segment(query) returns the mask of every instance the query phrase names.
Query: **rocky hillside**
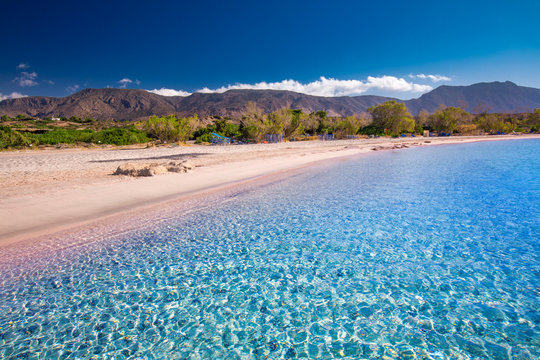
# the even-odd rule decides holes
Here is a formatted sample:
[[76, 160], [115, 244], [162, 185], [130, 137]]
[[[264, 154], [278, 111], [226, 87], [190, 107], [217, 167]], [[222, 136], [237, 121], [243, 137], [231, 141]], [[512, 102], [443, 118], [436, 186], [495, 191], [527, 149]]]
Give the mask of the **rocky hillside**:
[[145, 118], [153, 114], [167, 114], [176, 113], [175, 98], [166, 97], [150, 93], [144, 90], [120, 89], [105, 88], [107, 89], [85, 89], [72, 95], [61, 98], [33, 96], [22, 98], [5, 100], [0, 103], [0, 114], [6, 114], [12, 116], [19, 114], [23, 114], [41, 118], [48, 117], [66, 117], [75, 116], [83, 118], [88, 117], [105, 120], [117, 119], [126, 120]]
[[405, 102], [411, 113], [415, 114], [424, 109], [432, 112], [437, 109], [439, 104], [443, 104], [447, 106], [458, 106], [463, 108], [472, 113], [476, 113], [484, 111], [491, 112], [528, 112], [536, 108], [540, 108], [540, 89], [519, 86], [509, 81], [503, 82], [479, 83], [468, 86], [441, 86], [423, 95], [417, 99], [410, 100]]
[[[212, 115], [229, 116], [237, 116], [243, 112], [248, 102], [254, 102], [266, 112], [270, 112], [283, 108], [301, 109], [306, 112], [324, 110], [333, 116], [345, 116], [366, 111], [368, 107], [391, 99], [389, 98], [369, 95], [350, 97], [323, 97], [307, 95], [288, 91], [262, 90], [232, 90], [222, 93], [195, 93], [186, 97], [169, 97], [157, 95], [144, 90], [106, 88], [108, 89], [85, 89], [72, 95], [61, 98], [36, 96], [0, 101], [0, 114], [15, 115], [24, 114], [36, 117], [89, 117], [106, 120], [137, 120], [144, 119], [151, 115], [161, 115], [174, 114], [186, 116], [196, 113], [203, 117]], [[535, 108], [540, 108], [540, 89], [522, 87], [510, 82], [477, 83], [469, 86], [441, 86], [415, 99], [404, 101], [411, 113], [416, 114], [423, 109], [433, 112], [441, 104], [449, 106], [461, 106], [472, 112], [482, 111], [497, 112], [518, 112], [529, 111]]]

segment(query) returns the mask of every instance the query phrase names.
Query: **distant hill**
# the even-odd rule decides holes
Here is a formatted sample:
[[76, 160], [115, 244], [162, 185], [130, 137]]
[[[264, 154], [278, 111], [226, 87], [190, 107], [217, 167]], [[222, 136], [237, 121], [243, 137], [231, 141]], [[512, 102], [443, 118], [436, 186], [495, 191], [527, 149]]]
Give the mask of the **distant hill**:
[[196, 113], [202, 116], [215, 115], [225, 116], [238, 115], [243, 112], [248, 102], [254, 102], [267, 113], [283, 108], [301, 109], [306, 112], [311, 112], [321, 110], [327, 111], [329, 115], [334, 116], [350, 115], [365, 111], [369, 107], [392, 99], [391, 98], [376, 96], [338, 97], [322, 97], [309, 95], [288, 91], [266, 90], [230, 90], [223, 93], [195, 93], [189, 96], [177, 99], [177, 112], [184, 114], [191, 114]]
[[175, 103], [177, 99], [158, 95], [142, 90], [104, 88], [106, 89], [85, 89], [69, 96], [60, 98], [35, 96], [0, 101], [0, 114], [6, 114], [12, 116], [23, 114], [41, 118], [48, 117], [66, 117], [75, 116], [83, 118], [88, 117], [106, 120], [114, 119], [127, 120], [145, 118], [153, 114], [170, 114], [176, 111]]
[[421, 96], [417, 99], [408, 100], [405, 103], [411, 113], [416, 114], [423, 109], [432, 112], [436, 110], [439, 104], [443, 104], [447, 106], [458, 106], [463, 108], [472, 113], [477, 113], [481, 111], [494, 112], [527, 112], [540, 107], [540, 89], [519, 86], [509, 81], [501, 82], [479, 83], [468, 86], [441, 86]]
[[[196, 113], [203, 117], [212, 115], [229, 116], [236, 116], [243, 112], [248, 102], [253, 101], [267, 113], [282, 108], [301, 109], [306, 112], [325, 110], [332, 116], [346, 116], [366, 111], [368, 107], [390, 100], [391, 98], [369, 95], [350, 97], [320, 97], [287, 91], [265, 90], [232, 90], [222, 93], [195, 93], [186, 97], [175, 96], [169, 97], [154, 94], [144, 90], [108, 88], [104, 89], [85, 89], [72, 95], [61, 98], [36, 96], [0, 101], [0, 113], [12, 116], [22, 114], [38, 117], [90, 117], [98, 119], [137, 120], [144, 119], [151, 115], [163, 115], [172, 114], [187, 116]], [[416, 114], [423, 109], [432, 112], [436, 110], [439, 104], [464, 107], [469, 112], [485, 111], [492, 112], [524, 112], [540, 107], [540, 89], [519, 86], [511, 82], [477, 83], [469, 86], [441, 86], [415, 99], [403, 101], [412, 113]]]

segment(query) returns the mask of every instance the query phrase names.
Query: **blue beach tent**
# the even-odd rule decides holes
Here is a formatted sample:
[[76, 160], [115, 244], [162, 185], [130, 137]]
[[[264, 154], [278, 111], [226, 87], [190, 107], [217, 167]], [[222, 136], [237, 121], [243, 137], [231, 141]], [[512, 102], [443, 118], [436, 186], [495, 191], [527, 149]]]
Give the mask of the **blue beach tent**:
[[229, 137], [222, 136], [218, 134], [214, 133], [211, 133], [213, 137], [212, 136], [211, 143], [214, 144], [219, 145], [223, 145], [230, 144], [231, 140]]

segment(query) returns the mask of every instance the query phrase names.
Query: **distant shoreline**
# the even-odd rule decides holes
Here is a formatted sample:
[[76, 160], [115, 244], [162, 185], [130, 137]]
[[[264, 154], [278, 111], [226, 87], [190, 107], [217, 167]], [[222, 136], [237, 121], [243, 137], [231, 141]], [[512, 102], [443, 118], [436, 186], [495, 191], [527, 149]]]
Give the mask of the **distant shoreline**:
[[[3, 185], [3, 196], [0, 200], [0, 248], [25, 246], [27, 241], [34, 243], [41, 237], [48, 236], [61, 231], [68, 232], [95, 222], [114, 223], [114, 219], [126, 218], [133, 214], [172, 202], [176, 202], [196, 196], [203, 200], [205, 195], [252, 181], [319, 163], [323, 161], [335, 161], [379, 150], [387, 150], [411, 147], [467, 143], [472, 142], [540, 138], [540, 134], [514, 136], [484, 136], [413, 138], [318, 141], [232, 146], [193, 146], [159, 147], [143, 149], [78, 149], [7, 152], [0, 153], [0, 175]], [[117, 166], [129, 162], [138, 164], [161, 163], [179, 160], [189, 160], [197, 167], [190, 173], [172, 173], [143, 178], [111, 175]]]

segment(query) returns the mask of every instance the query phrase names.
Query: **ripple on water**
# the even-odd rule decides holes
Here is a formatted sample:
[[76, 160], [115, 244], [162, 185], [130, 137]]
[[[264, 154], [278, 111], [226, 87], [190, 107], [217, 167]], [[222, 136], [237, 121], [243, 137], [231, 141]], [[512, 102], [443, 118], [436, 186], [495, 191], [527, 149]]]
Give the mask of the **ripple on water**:
[[540, 199], [539, 166], [534, 156], [539, 146], [536, 140], [409, 150], [397, 153], [381, 153], [352, 161], [318, 167], [252, 191], [236, 192], [225, 202], [210, 200], [206, 207], [186, 215], [173, 209], [156, 224], [116, 235], [97, 235], [100, 241], [47, 254], [39, 261], [1, 269], [0, 310], [0, 355], [5, 358], [223, 358], [414, 358], [439, 359], [452, 358], [537, 359], [540, 355], [539, 337], [538, 227]]

